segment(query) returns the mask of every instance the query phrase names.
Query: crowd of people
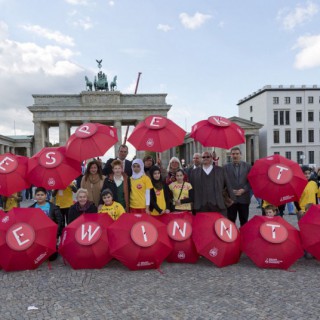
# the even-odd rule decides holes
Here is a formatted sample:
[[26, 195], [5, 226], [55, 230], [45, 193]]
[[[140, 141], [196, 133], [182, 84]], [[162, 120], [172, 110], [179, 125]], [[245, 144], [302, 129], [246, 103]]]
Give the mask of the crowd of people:
[[[167, 168], [163, 168], [160, 160], [155, 160], [149, 154], [142, 159], [127, 160], [128, 150], [127, 145], [120, 145], [117, 158], [108, 160], [103, 166], [100, 159], [94, 159], [87, 164], [84, 174], [63, 190], [53, 190], [51, 195], [42, 187], [36, 188], [34, 196], [35, 202], [31, 207], [39, 208], [59, 226], [57, 238], [61, 235], [62, 229], [68, 224], [84, 213], [91, 213], [108, 214], [113, 220], [117, 220], [123, 213], [144, 213], [156, 216], [166, 213], [186, 211], [190, 211], [194, 215], [200, 212], [218, 212], [235, 223], [238, 217], [241, 227], [248, 221], [250, 200], [253, 194], [247, 178], [252, 166], [242, 160], [240, 147], [231, 148], [231, 162], [222, 167], [218, 165], [216, 156], [208, 151], [193, 154], [193, 163], [188, 166], [176, 157], [171, 158]], [[317, 204], [320, 195], [319, 190], [320, 173], [316, 174], [308, 167], [302, 168], [308, 182], [299, 202], [295, 203], [298, 220], [302, 217], [311, 204]], [[269, 216], [279, 215], [283, 217], [284, 207], [277, 207], [260, 198], [261, 202], [262, 214]], [[18, 206], [22, 198], [20, 192], [3, 199], [3, 207], [6, 212]], [[27, 191], [29, 197], [32, 193], [32, 189]], [[55, 259], [56, 255], [50, 258]]]

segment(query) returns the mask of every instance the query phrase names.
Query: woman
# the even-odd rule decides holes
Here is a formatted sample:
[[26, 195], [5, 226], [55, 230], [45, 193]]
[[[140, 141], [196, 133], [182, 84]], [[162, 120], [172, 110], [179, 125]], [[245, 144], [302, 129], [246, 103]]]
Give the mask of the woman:
[[102, 173], [102, 169], [100, 163], [96, 160], [94, 160], [89, 162], [84, 176], [83, 177], [81, 181], [81, 187], [82, 189], [86, 189], [88, 192], [88, 200], [93, 202], [97, 208], [98, 204], [99, 205], [101, 189], [102, 189], [105, 178]]
[[70, 208], [67, 217], [67, 222], [68, 224], [75, 220], [77, 218], [84, 213], [97, 213], [97, 208], [93, 202], [88, 200], [88, 191], [85, 189], [81, 188], [77, 191], [76, 196], [77, 202], [73, 205]]
[[[169, 162], [167, 169], [167, 173], [166, 182], [167, 185], [170, 185], [171, 183], [176, 181], [176, 174], [177, 170], [181, 169], [181, 170], [183, 169], [180, 160], [176, 157], [172, 157]], [[187, 174], [184, 173], [184, 181], [188, 181]]]
[[193, 191], [192, 186], [189, 182], [185, 182], [184, 179], [184, 172], [181, 168], [176, 171], [176, 181], [171, 183], [168, 188], [172, 191], [173, 196], [173, 200], [174, 210], [177, 211], [191, 211], [191, 204], [193, 201]]
[[150, 209], [151, 215], [159, 215], [165, 213], [170, 213], [171, 202], [172, 196], [171, 198], [171, 193], [168, 187], [162, 180], [160, 168], [157, 166], [152, 166], [149, 171], [153, 187], [150, 191]]
[[130, 213], [145, 213], [150, 214], [149, 206], [150, 204], [150, 189], [152, 189], [152, 185], [151, 181], [149, 177], [145, 175], [144, 170], [144, 165], [142, 159], [135, 159], [132, 163], [132, 170], [133, 172], [130, 178]]
[[8, 197], [3, 197], [3, 207], [5, 212], [7, 212], [14, 208], [16, 208], [20, 207], [20, 202], [22, 201], [22, 197], [21, 192], [16, 192], [18, 193], [14, 193]]
[[[113, 195], [113, 199], [118, 202], [125, 208], [126, 212], [129, 212], [129, 188], [128, 177], [125, 172], [123, 172], [122, 166], [122, 162], [119, 160], [114, 160], [111, 164], [112, 170], [112, 174], [109, 175], [104, 181], [103, 188], [102, 186], [102, 191], [108, 189], [112, 191]], [[102, 203], [101, 200], [100, 203]]]

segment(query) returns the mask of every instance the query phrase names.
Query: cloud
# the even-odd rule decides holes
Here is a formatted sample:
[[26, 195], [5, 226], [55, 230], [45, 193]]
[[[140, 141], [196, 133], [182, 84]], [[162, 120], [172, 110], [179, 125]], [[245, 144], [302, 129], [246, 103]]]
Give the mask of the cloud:
[[173, 29], [173, 28], [168, 25], [160, 24], [158, 24], [157, 29], [158, 30], [162, 31], [167, 32]]
[[25, 30], [35, 34], [41, 37], [51, 40], [53, 40], [59, 44], [71, 46], [74, 46], [74, 41], [72, 37], [68, 36], [65, 35], [58, 31], [53, 31], [42, 27], [38, 25], [22, 25], [22, 28]]
[[115, 4], [115, 2], [113, 1], [109, 1], [108, 4], [110, 7], [114, 6]]
[[299, 37], [293, 49], [300, 49], [300, 52], [296, 56], [294, 64], [294, 67], [298, 69], [305, 69], [309, 68], [320, 67], [320, 33], [319, 35], [305, 36]]
[[83, 29], [84, 30], [88, 30], [92, 28], [93, 28], [93, 24], [90, 17], [83, 17], [85, 18], [81, 18], [77, 20], [72, 23], [75, 27], [79, 27]]
[[193, 15], [195, 16], [190, 16], [186, 13], [181, 13], [179, 16], [181, 22], [184, 27], [188, 29], [196, 29], [201, 27], [207, 20], [211, 19], [211, 15], [202, 14], [202, 13], [197, 12]]
[[310, 2], [307, 2], [305, 6], [297, 5], [294, 9], [290, 11], [287, 9], [283, 9], [278, 12], [277, 19], [282, 21], [282, 23], [283, 27], [287, 30], [293, 30], [296, 26], [304, 24], [306, 22], [311, 21], [312, 17], [318, 13], [319, 9], [318, 5], [314, 3]]
[[1, 21], [0, 22], [0, 41], [7, 38], [8, 34], [8, 26], [5, 22]]
[[88, 5], [90, 4], [90, 0], [65, 0], [68, 4], [75, 5]]

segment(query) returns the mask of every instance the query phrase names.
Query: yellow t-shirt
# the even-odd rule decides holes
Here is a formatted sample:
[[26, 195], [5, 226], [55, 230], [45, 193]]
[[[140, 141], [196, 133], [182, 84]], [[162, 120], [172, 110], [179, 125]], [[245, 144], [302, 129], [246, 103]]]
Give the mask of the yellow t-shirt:
[[316, 182], [314, 181], [309, 181], [304, 190], [299, 201], [299, 205], [301, 209], [301, 210], [305, 212], [305, 206], [309, 203], [316, 204], [316, 196], [318, 193], [319, 189]]
[[18, 193], [13, 193], [11, 197], [7, 197], [6, 200], [5, 204], [4, 211], [7, 211], [6, 212], [11, 210], [11, 209], [19, 207], [19, 201], [15, 198], [13, 197], [18, 197]]
[[[175, 201], [184, 199], [189, 198], [189, 190], [193, 189], [192, 188], [192, 186], [190, 183], [186, 182], [183, 183], [185, 184], [180, 184], [176, 181], [174, 182], [172, 182], [169, 186], [169, 188], [172, 192], [173, 196], [173, 200]], [[180, 210], [185, 210], [190, 211], [191, 209], [191, 203], [186, 203], [179, 205], [175, 205], [175, 209]], [[182, 187], [183, 185], [183, 190], [181, 191]], [[180, 193], [180, 191], [181, 192], [181, 196]]]
[[133, 179], [131, 176], [130, 180], [131, 184], [130, 201], [130, 207], [132, 208], [141, 209], [146, 208], [146, 202], [145, 193], [147, 189], [152, 189], [153, 187], [152, 183], [149, 177], [145, 175], [144, 175], [138, 179]]
[[[156, 200], [157, 204], [162, 211], [166, 209], [166, 203], [164, 194], [164, 190], [162, 189], [160, 190], [154, 189], [154, 191], [156, 195]], [[154, 210], [151, 213], [151, 215], [157, 216], [155, 215], [160, 215], [160, 214], [156, 209], [152, 209]]]
[[113, 220], [117, 220], [124, 212], [125, 214], [125, 210], [121, 204], [117, 202], [113, 201], [112, 205], [108, 206], [104, 204], [98, 212], [100, 214], [108, 214]]
[[74, 204], [73, 199], [73, 192], [71, 187], [69, 185], [66, 189], [62, 190], [58, 190], [55, 199], [56, 197], [56, 202], [54, 203], [62, 209], [71, 207]]

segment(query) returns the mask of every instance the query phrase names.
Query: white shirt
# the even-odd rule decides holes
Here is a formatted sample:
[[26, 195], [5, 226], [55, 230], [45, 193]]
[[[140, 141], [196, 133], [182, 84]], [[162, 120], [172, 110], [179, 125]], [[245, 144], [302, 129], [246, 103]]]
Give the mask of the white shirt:
[[213, 165], [211, 164], [210, 166], [206, 168], [204, 167], [201, 168], [205, 171], [205, 172], [208, 176], [213, 169]]

